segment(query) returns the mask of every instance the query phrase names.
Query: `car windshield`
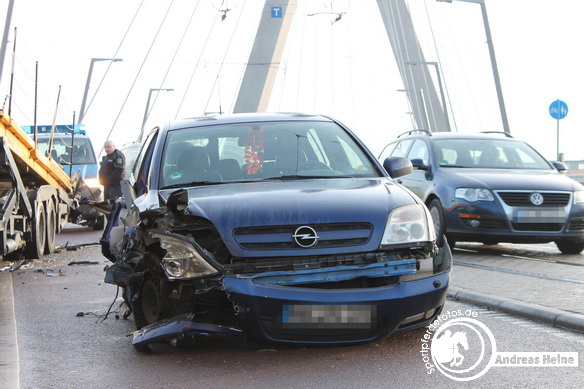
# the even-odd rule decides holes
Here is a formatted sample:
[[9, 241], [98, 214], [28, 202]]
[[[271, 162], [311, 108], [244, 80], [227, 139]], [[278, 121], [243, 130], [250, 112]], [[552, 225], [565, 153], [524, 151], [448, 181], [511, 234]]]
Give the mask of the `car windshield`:
[[324, 122], [294, 121], [296, 122], [269, 122], [219, 125], [181, 129], [169, 132], [164, 152], [160, 186], [163, 188], [200, 183], [215, 183], [277, 179], [287, 179], [325, 177], [364, 177], [379, 176], [377, 169], [368, 156], [343, 129], [334, 123]]
[[434, 140], [436, 162], [442, 167], [483, 168], [520, 169], [550, 170], [551, 166], [540, 154], [524, 142], [502, 139], [485, 140], [483, 139], [443, 139], [445, 140]]
[[[70, 135], [55, 134], [53, 141], [53, 145], [51, 153], [53, 159], [58, 163], [62, 165], [68, 165], [71, 161], [72, 139]], [[74, 154], [73, 165], [96, 164], [96, 159], [90, 140], [84, 137], [76, 137], [73, 139], [74, 145]], [[37, 140], [37, 148], [43, 153], [48, 156], [49, 138], [47, 137], [39, 137]]]

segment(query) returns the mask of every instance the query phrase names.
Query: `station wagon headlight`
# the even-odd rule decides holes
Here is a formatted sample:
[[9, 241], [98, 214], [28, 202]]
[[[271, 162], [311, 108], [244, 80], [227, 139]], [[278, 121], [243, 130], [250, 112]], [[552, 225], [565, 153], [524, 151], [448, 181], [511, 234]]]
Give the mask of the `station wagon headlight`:
[[584, 204], [584, 191], [576, 191], [574, 192], [573, 203], [576, 204]]
[[455, 192], [455, 197], [463, 199], [469, 202], [486, 201], [494, 201], [494, 198], [490, 190], [481, 188], [457, 188]]
[[169, 279], [190, 279], [215, 274], [219, 272], [210, 265], [192, 244], [184, 240], [171, 236], [152, 232], [151, 236], [160, 240], [161, 248], [166, 251], [166, 255], [162, 258], [161, 265]]
[[429, 228], [431, 217], [429, 212], [425, 206], [421, 204], [413, 204], [394, 209], [389, 215], [382, 240], [381, 244], [384, 245], [418, 242], [427, 242], [435, 240], [435, 233], [434, 228]]

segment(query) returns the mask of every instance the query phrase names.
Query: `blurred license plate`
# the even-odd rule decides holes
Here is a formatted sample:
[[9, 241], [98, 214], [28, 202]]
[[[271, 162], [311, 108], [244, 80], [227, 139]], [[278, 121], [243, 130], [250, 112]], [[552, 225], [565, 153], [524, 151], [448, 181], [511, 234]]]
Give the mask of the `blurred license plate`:
[[376, 305], [283, 305], [282, 320], [284, 328], [339, 329], [353, 328], [358, 329], [372, 328], [376, 315]]
[[566, 218], [566, 214], [565, 210], [561, 209], [546, 210], [538, 209], [529, 209], [525, 210], [517, 210], [513, 212], [513, 222], [524, 223], [530, 222], [533, 223], [539, 222], [544, 223], [561, 223], [565, 222]]

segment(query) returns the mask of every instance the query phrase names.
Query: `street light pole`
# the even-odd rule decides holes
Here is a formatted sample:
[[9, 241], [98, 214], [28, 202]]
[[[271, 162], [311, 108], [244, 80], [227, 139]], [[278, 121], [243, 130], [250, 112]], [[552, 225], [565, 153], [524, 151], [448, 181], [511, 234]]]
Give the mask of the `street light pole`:
[[[491, 33], [486, 9], [485, 0], [456, 0], [457, 1], [480, 4], [486, 36], [490, 57], [494, 80], [498, 98], [499, 106], [504, 132], [510, 134], [510, 129], [507, 116], [500, 80]], [[436, 0], [438, 2], [446, 2], [451, 3], [455, 0]]]
[[137, 140], [141, 141], [143, 136], [145, 125], [149, 115], [149, 110], [152, 92], [157, 91], [173, 91], [174, 89], [151, 88], [149, 91], [147, 102], [145, 110], [142, 124], [141, 129], [139, 136]]
[[91, 60], [87, 78], [83, 98], [79, 116], [79, 120], [78, 124], [82, 124], [85, 114], [85, 107], [91, 78], [93, 70], [94, 62], [101, 61], [108, 61], [119, 62], [124, 60], [117, 58], [91, 58]]
[[405, 62], [405, 64], [412, 65], [430, 65], [435, 67], [437, 75], [438, 81], [439, 90], [443, 107], [445, 118], [448, 133], [451, 132], [451, 128], [449, 118], [446, 101], [441, 78], [441, 74], [439, 68], [439, 64], [436, 62], [418, 61], [420, 62]]

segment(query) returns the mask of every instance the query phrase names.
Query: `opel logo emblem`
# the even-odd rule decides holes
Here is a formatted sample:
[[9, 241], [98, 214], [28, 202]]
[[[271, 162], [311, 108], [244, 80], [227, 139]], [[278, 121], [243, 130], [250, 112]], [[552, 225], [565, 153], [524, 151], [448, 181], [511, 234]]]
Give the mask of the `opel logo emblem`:
[[533, 193], [532, 195], [531, 193], [530, 199], [531, 203], [535, 205], [539, 205], [543, 204], [544, 200], [543, 196], [539, 193]]
[[315, 246], [318, 241], [318, 236], [315, 230], [308, 226], [302, 226], [297, 228], [292, 236], [295, 243], [299, 246], [305, 248], [309, 248]]

